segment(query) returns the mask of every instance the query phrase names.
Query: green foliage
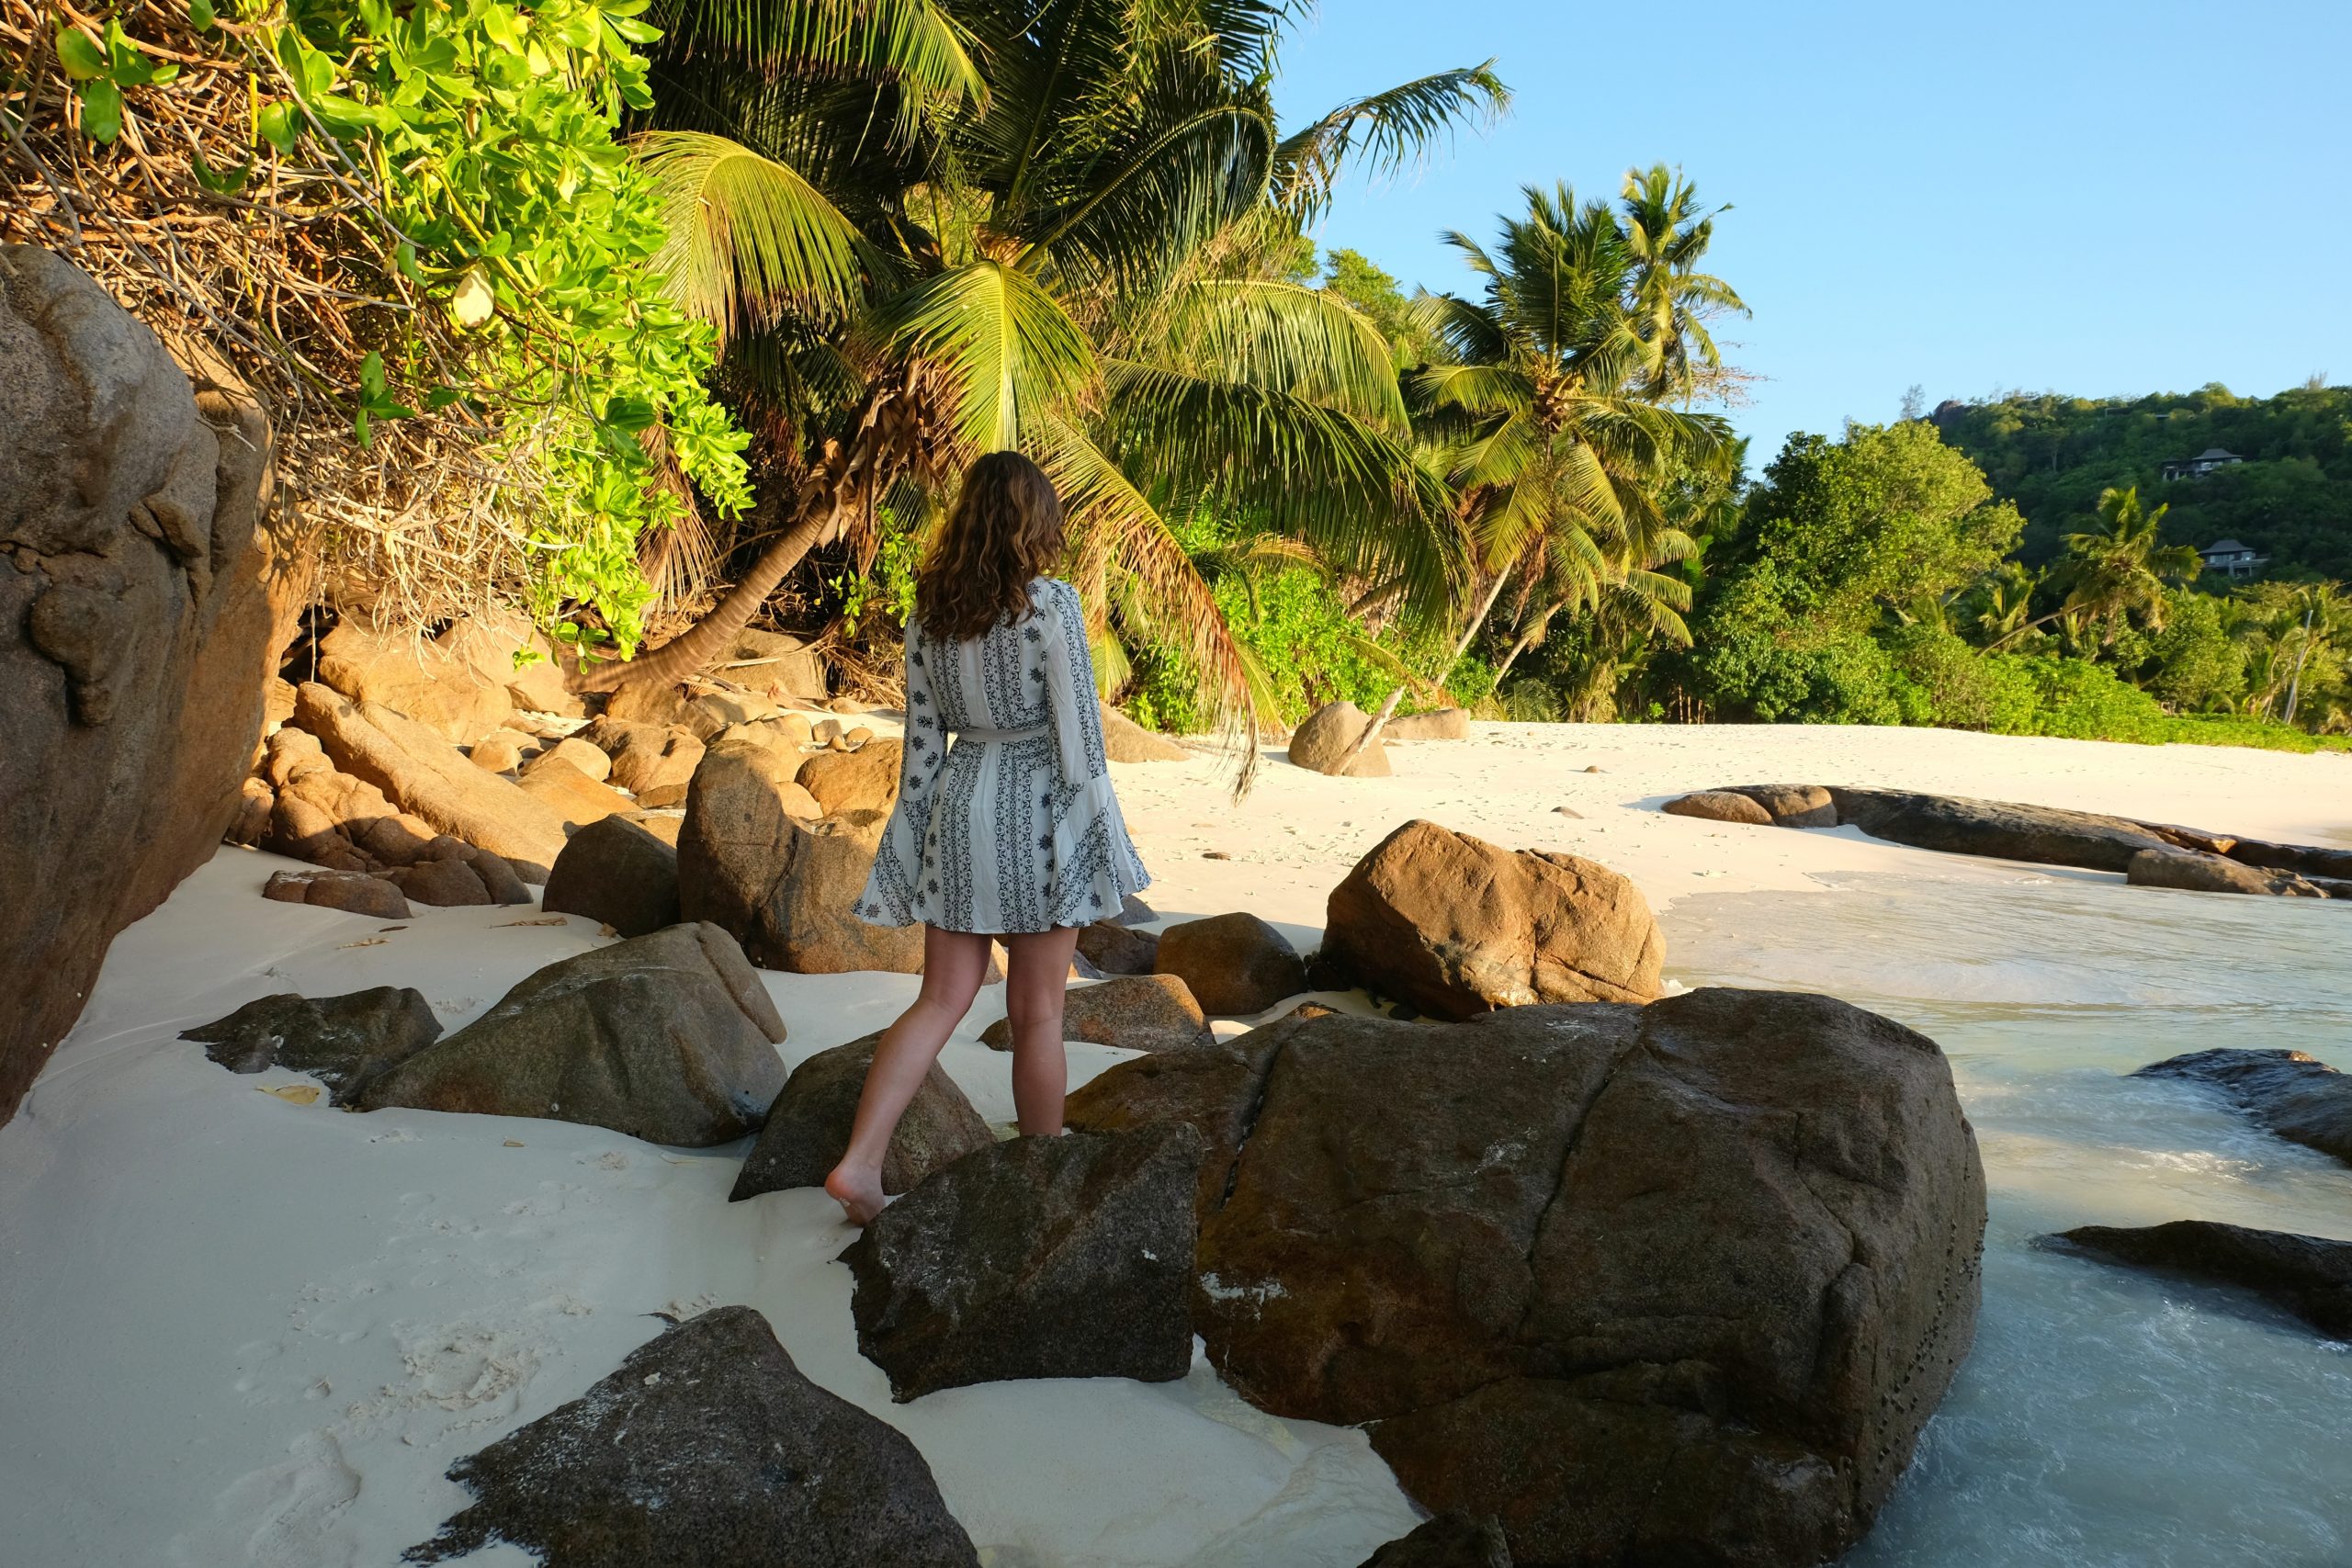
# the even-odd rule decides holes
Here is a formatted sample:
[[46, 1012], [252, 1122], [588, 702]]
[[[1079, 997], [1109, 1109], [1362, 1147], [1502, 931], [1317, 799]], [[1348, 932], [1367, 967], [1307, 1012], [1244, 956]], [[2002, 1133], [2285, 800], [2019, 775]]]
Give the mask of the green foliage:
[[[2167, 543], [2199, 547], [2236, 536], [2270, 558], [2270, 573], [2352, 578], [2352, 389], [2303, 387], [2266, 399], [2242, 399], [2215, 385], [2189, 394], [2099, 400], [2016, 394], [1939, 411], [1941, 437], [1979, 462], [1997, 493], [2014, 502], [2029, 521], [2021, 550], [2030, 564], [2048, 563], [2093, 510], [2102, 490], [2136, 485], [2150, 501], [2170, 503], [2163, 535]], [[2218, 446], [2247, 459], [2199, 479], [2164, 481], [2163, 466]]]
[[1416, 314], [1396, 279], [1356, 251], [1343, 248], [1328, 254], [1322, 289], [1341, 299], [1372, 321], [1388, 344], [1397, 367], [1404, 368], [1429, 363], [1442, 352], [1438, 337]]
[[[637, 17], [647, 0], [422, 0], [397, 7], [387, 0], [251, 0], [220, 42], [254, 73], [253, 131], [262, 157], [332, 171], [374, 250], [331, 259], [364, 289], [391, 289], [404, 308], [370, 312], [355, 387], [318, 387], [347, 409], [358, 444], [424, 408], [466, 426], [502, 476], [493, 502], [525, 538], [532, 571], [525, 590], [534, 613], [561, 637], [631, 650], [650, 589], [637, 563], [639, 536], [677, 519], [684, 505], [667, 462], [725, 513], [748, 503], [741, 434], [703, 387], [713, 362], [710, 330], [688, 321], [660, 289], [661, 213], [649, 182], [614, 135], [623, 108], [650, 103], [639, 46], [659, 35]], [[110, 21], [100, 38], [69, 28], [59, 38], [62, 62], [81, 83], [84, 131], [104, 141], [119, 130], [120, 90], [166, 83], [174, 67], [150, 60]], [[198, 184], [224, 196], [248, 187], [254, 165], [226, 172], [193, 159]], [[190, 17], [200, 31], [213, 26], [211, 6], [200, 0]]]

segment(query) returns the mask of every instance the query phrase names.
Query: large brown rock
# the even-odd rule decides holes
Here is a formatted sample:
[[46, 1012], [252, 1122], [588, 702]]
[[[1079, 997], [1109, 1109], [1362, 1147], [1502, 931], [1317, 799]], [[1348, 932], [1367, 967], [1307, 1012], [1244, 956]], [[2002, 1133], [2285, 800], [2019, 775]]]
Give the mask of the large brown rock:
[[519, 1548], [549, 1568], [979, 1568], [971, 1542], [944, 1506], [928, 1465], [905, 1436], [800, 1374], [763, 1315], [749, 1306], [723, 1306], [668, 1327], [576, 1401], [561, 1405], [454, 1465], [447, 1473], [475, 1499], [402, 1560], [424, 1564], [469, 1556], [486, 1547]]
[[1127, 763], [1189, 761], [1193, 754], [1172, 739], [1139, 725], [1108, 705], [1099, 705], [1107, 759], [1111, 761]]
[[1259, 1065], [1183, 1051], [1123, 1064], [1089, 1087], [1090, 1125], [1124, 1095], [1129, 1121], [1170, 1109], [1207, 1134], [1194, 1324], [1226, 1381], [1275, 1415], [1363, 1426], [1408, 1493], [1426, 1507], [1498, 1517], [1518, 1562], [1807, 1565], [1834, 1558], [1862, 1537], [1973, 1337], [1985, 1201], [1981, 1161], [1939, 1050], [1904, 1027], [1825, 997], [1709, 988], [1649, 1004], [1515, 1008], [1448, 1027], [1336, 1015], [1273, 1026]]
[[896, 805], [903, 765], [903, 743], [896, 739], [875, 739], [850, 752], [831, 752], [808, 758], [799, 765], [796, 780], [817, 803], [825, 816], [851, 811], [876, 811], [888, 814]]
[[1400, 741], [1456, 740], [1467, 739], [1469, 732], [1469, 716], [1466, 711], [1458, 707], [1445, 707], [1417, 714], [1395, 716], [1384, 728], [1382, 740], [1394, 739]]
[[1116, 919], [1102, 919], [1080, 928], [1077, 942], [1078, 954], [1108, 975], [1148, 975], [1155, 972], [1159, 938], [1151, 932], [1136, 930]]
[[317, 738], [340, 770], [378, 786], [390, 801], [440, 830], [503, 857], [526, 882], [543, 882], [565, 841], [564, 819], [553, 809], [513, 782], [476, 767], [430, 728], [378, 704], [356, 705], [320, 682], [305, 682], [297, 688], [297, 723]]
[[1667, 800], [1660, 808], [1666, 814], [1714, 821], [1755, 825], [1772, 825], [1774, 820], [1769, 809], [1743, 793], [1725, 791], [1703, 791]]
[[1506, 1539], [1497, 1520], [1455, 1513], [1432, 1517], [1407, 1535], [1383, 1546], [1359, 1568], [1514, 1568]]
[[33, 246], [0, 246], [0, 841], [6, 846], [8, 897], [0, 899], [0, 971], [9, 976], [6, 1006], [0, 1009], [0, 1121], [7, 1118], [80, 1011], [114, 933], [155, 908], [183, 876], [215, 852], [239, 807], [261, 726], [265, 688], [305, 592], [263, 528], [273, 443], [267, 420], [225, 373], [193, 384], [154, 337], [74, 265]]
[[311, 999], [290, 992], [263, 997], [210, 1023], [184, 1032], [181, 1038], [206, 1043], [209, 1060], [238, 1074], [255, 1074], [274, 1068], [313, 1075], [329, 1088], [334, 1105], [350, 1104], [372, 1079], [435, 1043], [442, 1029], [422, 994], [413, 988], [384, 987]]
[[878, 812], [856, 812], [808, 824], [797, 816], [800, 790], [788, 774], [789, 760], [754, 742], [725, 742], [708, 751], [691, 785], [678, 843], [681, 909], [684, 919], [711, 920], [735, 934], [754, 964], [772, 969], [806, 973], [836, 973], [861, 970], [920, 973], [922, 958], [922, 929], [868, 926], [851, 912], [866, 881], [888, 817]]
[[894, 1401], [910, 1400], [937, 1390], [1007, 1379], [1115, 1377], [1164, 1382], [1184, 1377], [1192, 1363], [1193, 1333], [1187, 1303], [1196, 1224], [1193, 1196], [1202, 1149], [1197, 1134], [1182, 1123], [1161, 1122], [1118, 1134], [1076, 1131], [1061, 1137], [1024, 1137], [978, 1150], [931, 1177], [877, 1215], [841, 1256], [856, 1279], [853, 1307], [861, 1351], [888, 1374]]
[[610, 784], [630, 792], [646, 805], [666, 804], [658, 798], [666, 789], [684, 789], [705, 753], [704, 744], [686, 729], [603, 719], [584, 734], [607, 750], [611, 760]]
[[[1214, 1038], [1203, 1010], [1183, 980], [1170, 974], [1115, 977], [1069, 989], [1065, 994], [1062, 1038], [1142, 1052], [1176, 1050], [1212, 1043]], [[981, 1032], [980, 1043], [1001, 1051], [1013, 1048], [1010, 1018], [995, 1021]]]
[[[866, 1073], [881, 1035], [876, 1033], [816, 1054], [797, 1066], [770, 1108], [760, 1135], [729, 1195], [733, 1201], [789, 1188], [820, 1186], [845, 1153]], [[907, 1192], [937, 1170], [995, 1141], [989, 1128], [953, 1080], [934, 1061], [896, 1128], [884, 1160], [882, 1179], [885, 1193]]]
[[2201, 1221], [2177, 1221], [2148, 1227], [2083, 1226], [2046, 1239], [2064, 1249], [2204, 1282], [2245, 1288], [2299, 1317], [2333, 1339], [2352, 1338], [2352, 1242]]
[[657, 1144], [699, 1147], [727, 1142], [757, 1129], [786, 1078], [773, 1044], [783, 1043], [786, 1029], [757, 976], [726, 932], [707, 925], [684, 924], [548, 964], [516, 986], [482, 1017], [374, 1080], [359, 1098], [364, 1110], [398, 1106], [446, 1111], [546, 1118], [603, 1126]]
[[1204, 1011], [1223, 1017], [1259, 1013], [1309, 987], [1303, 961], [1282, 933], [1254, 914], [1238, 912], [1170, 925], [1159, 933], [1154, 957], [1155, 973], [1182, 980]]
[[2121, 872], [2139, 851], [2165, 848], [2168, 841], [2138, 822], [2097, 814], [2015, 803], [1890, 790], [1829, 786], [1840, 822], [1879, 838], [1928, 850]]
[[541, 897], [541, 908], [548, 913], [577, 913], [608, 926], [623, 938], [643, 936], [681, 920], [676, 848], [640, 826], [612, 815], [576, 832], [558, 859]]
[[330, 869], [311, 872], [274, 872], [263, 887], [263, 897], [275, 901], [324, 908], [376, 919], [406, 920], [412, 914], [401, 888], [381, 877], [363, 873]]
[[518, 784], [522, 791], [557, 815], [567, 832], [577, 830], [616, 814], [638, 812], [638, 802], [594, 778], [575, 765], [570, 756], [542, 756], [525, 771]]
[[2125, 865], [2128, 885], [2174, 889], [2248, 895], [2319, 897], [2328, 895], [2297, 873], [2260, 868], [2215, 853], [2161, 846], [2134, 852]]
[[1838, 807], [1828, 789], [1816, 785], [1760, 784], [1730, 786], [1726, 792], [1746, 796], [1765, 809], [1773, 825], [1791, 828], [1838, 827]]
[[502, 727], [515, 710], [504, 681], [433, 643], [401, 631], [379, 629], [358, 616], [346, 616], [318, 644], [317, 679], [354, 702], [378, 704], [432, 729], [447, 742], [469, 743]]
[[1488, 1010], [1543, 1002], [1650, 1000], [1658, 995], [1664, 942], [1647, 902], [1630, 880], [1594, 862], [1555, 852], [1510, 852], [1423, 819], [1398, 828], [1363, 858], [1329, 897], [1319, 966], [1442, 1019], [1463, 1019]]
[[[1337, 773], [1343, 757], [1372, 720], [1351, 701], [1342, 700], [1321, 706], [1306, 716], [1290, 737], [1287, 759], [1296, 765], [1327, 774]], [[1383, 740], [1376, 739], [1348, 765], [1347, 777], [1390, 777], [1391, 769]]]
[[729, 678], [776, 701], [793, 704], [822, 704], [828, 696], [828, 678], [823, 658], [797, 637], [749, 627], [737, 635], [729, 662], [721, 668]]
[[2302, 1052], [2285, 1049], [2216, 1048], [2176, 1056], [2140, 1069], [2132, 1076], [2190, 1081], [2216, 1091], [2261, 1125], [2279, 1135], [2352, 1164], [2352, 1077]]

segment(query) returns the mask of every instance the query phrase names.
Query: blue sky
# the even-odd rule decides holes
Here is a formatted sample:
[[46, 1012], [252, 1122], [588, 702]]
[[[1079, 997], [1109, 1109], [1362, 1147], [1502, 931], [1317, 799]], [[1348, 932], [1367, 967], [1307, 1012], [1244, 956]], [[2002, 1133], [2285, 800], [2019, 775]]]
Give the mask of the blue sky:
[[2352, 0], [2208, 4], [1985, 0], [1932, 6], [1793, 0], [1696, 0], [1658, 7], [1600, 6], [1564, 0], [1329, 0], [1285, 45], [1279, 92], [1287, 130], [1346, 97], [1491, 55], [1516, 96], [1511, 114], [1416, 177], [1346, 190], [1317, 239], [1361, 251], [1410, 285], [1465, 290], [1472, 281], [1436, 234], [1451, 227], [1485, 239], [1524, 183], [1567, 179], [1581, 192], [1611, 196], [1629, 164], [1679, 164], [1710, 202], [1734, 205], [1718, 224], [1713, 260], [1755, 310], [1719, 328], [1735, 362], [1766, 378], [1734, 417], [1760, 468], [1789, 431], [1892, 419], [1913, 382], [1934, 401], [2014, 388], [2094, 396], [2188, 389], [2217, 380], [2241, 394], [2268, 395], [2320, 371], [2352, 385]]

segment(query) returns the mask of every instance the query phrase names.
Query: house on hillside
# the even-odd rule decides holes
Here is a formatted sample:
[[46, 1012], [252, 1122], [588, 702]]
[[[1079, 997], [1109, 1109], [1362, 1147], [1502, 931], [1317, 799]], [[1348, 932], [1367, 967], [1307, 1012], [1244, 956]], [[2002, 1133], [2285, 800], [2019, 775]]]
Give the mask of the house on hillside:
[[2205, 570], [2234, 579], [2252, 575], [2267, 563], [2267, 558], [2260, 556], [2251, 547], [2233, 538], [2225, 538], [2198, 551]]
[[2162, 478], [2168, 481], [2200, 478], [2222, 467], [2242, 463], [2245, 459], [2240, 456], [2219, 447], [2211, 447], [2195, 457], [2166, 462], [2162, 467]]

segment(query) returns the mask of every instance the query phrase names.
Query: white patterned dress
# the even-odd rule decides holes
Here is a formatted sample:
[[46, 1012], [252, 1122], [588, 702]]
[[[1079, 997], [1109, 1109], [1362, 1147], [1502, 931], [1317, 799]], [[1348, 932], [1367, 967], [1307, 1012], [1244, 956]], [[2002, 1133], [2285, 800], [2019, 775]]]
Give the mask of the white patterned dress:
[[907, 714], [900, 795], [854, 912], [868, 923], [899, 927], [922, 922], [949, 931], [1004, 934], [1082, 925], [1118, 913], [1125, 897], [1150, 882], [1126, 831], [1110, 775], [1078, 592], [1065, 581], [1042, 578], [1031, 582], [1031, 612], [969, 641], [935, 640], [911, 622], [905, 634]]

